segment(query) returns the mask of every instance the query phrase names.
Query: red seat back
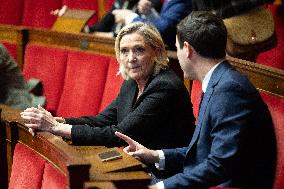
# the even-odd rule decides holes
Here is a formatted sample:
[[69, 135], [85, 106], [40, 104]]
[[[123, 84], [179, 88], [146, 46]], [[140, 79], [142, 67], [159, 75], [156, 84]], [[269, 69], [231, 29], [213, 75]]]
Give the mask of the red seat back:
[[104, 5], [105, 10], [106, 12], [110, 10], [111, 10], [112, 6], [114, 2], [114, 0], [105, 0]]
[[3, 44], [8, 51], [11, 56], [16, 60], [16, 51], [17, 47], [16, 44], [15, 44], [4, 42]]
[[59, 171], [53, 166], [48, 162], [46, 162], [45, 165], [41, 189], [62, 189], [67, 188], [67, 182], [66, 178], [63, 173]]
[[276, 176], [274, 184], [274, 189], [280, 189], [284, 188], [284, 98], [282, 98], [269, 94], [262, 92], [261, 95], [263, 99], [266, 103], [267, 104], [272, 116], [275, 132], [276, 136], [277, 148], [277, 157]]
[[2, 24], [17, 25], [21, 25], [22, 20], [22, 16], [23, 10], [24, 0], [2, 0], [0, 4], [0, 23]]
[[69, 53], [68, 58], [67, 67], [63, 92], [60, 101], [58, 109], [57, 114], [64, 117], [76, 117], [86, 115], [96, 115], [99, 111], [100, 103], [102, 98], [105, 85], [107, 71], [108, 71], [109, 58], [101, 55], [73, 51]]
[[9, 189], [40, 189], [41, 187], [43, 176], [44, 168], [46, 161], [39, 155], [33, 151], [28, 147], [22, 144], [18, 143], [15, 148], [14, 152], [12, 168], [11, 174], [9, 182]]
[[67, 188], [67, 183], [66, 178], [63, 173], [62, 173], [54, 167], [45, 159], [30, 148], [21, 143], [17, 143], [14, 152], [12, 168], [11, 175], [9, 182], [9, 189], [47, 189], [51, 188], [56, 189]]
[[63, 88], [67, 59], [67, 51], [63, 49], [40, 46], [38, 45], [28, 44], [25, 51], [25, 62], [24, 66], [23, 73], [26, 79], [34, 78], [41, 79], [43, 86], [43, 94], [46, 98], [46, 109], [52, 113], [56, 112], [62, 92]]
[[25, 0], [24, 7], [22, 23], [22, 25], [26, 26], [44, 28], [51, 28], [56, 19], [56, 17], [55, 16], [50, 14], [51, 11], [60, 8], [62, 5], [62, 0], [51, 0], [53, 1], [47, 0]]
[[118, 94], [123, 81], [123, 79], [121, 75], [118, 75], [119, 67], [119, 65], [116, 59], [117, 58], [111, 58], [109, 64], [106, 81], [102, 99], [101, 102], [99, 112], [100, 112], [106, 108], [116, 97]]

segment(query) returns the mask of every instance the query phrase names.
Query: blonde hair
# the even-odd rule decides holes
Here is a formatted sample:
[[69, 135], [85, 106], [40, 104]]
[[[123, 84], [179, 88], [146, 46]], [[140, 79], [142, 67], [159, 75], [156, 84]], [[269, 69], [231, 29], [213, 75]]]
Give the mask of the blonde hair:
[[153, 26], [145, 23], [139, 22], [136, 22], [129, 24], [122, 28], [118, 34], [115, 41], [115, 49], [117, 61], [118, 61], [120, 66], [119, 71], [119, 72], [125, 80], [126, 80], [130, 79], [126, 72], [124, 66], [120, 61], [120, 42], [123, 36], [133, 33], [137, 33], [144, 37], [145, 42], [150, 45], [151, 48], [156, 52], [155, 63], [153, 74], [154, 76], [158, 74], [161, 70], [162, 69], [166, 69], [168, 66], [169, 59], [168, 59], [164, 43], [160, 34], [157, 29]]

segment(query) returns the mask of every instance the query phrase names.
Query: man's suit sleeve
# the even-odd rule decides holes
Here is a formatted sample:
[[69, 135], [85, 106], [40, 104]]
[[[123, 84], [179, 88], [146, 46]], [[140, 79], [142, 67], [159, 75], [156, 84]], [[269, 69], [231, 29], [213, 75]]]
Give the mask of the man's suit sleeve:
[[164, 153], [166, 160], [165, 158], [165, 163], [166, 167], [165, 168], [167, 172], [168, 173], [172, 175], [183, 171], [183, 166], [186, 155], [186, 153], [188, 149], [187, 147], [182, 147], [184, 148], [165, 149], [162, 149], [162, 150]]
[[[212, 97], [210, 106], [208, 104], [206, 115], [203, 119], [206, 125], [202, 125], [202, 127], [207, 127], [212, 129], [207, 131], [210, 132], [210, 138], [208, 142], [210, 144], [211, 141], [210, 153], [204, 160], [192, 167], [187, 166], [190, 161], [195, 161], [195, 157], [186, 157], [183, 171], [165, 180], [164, 179], [165, 188], [185, 188], [189, 189], [194, 188], [207, 188], [218, 183], [221, 183], [229, 177], [230, 177], [232, 165], [235, 161], [236, 155], [241, 149], [244, 141], [242, 136], [246, 135], [248, 131], [247, 130], [249, 126], [248, 120], [250, 120], [252, 115], [252, 107], [251, 102], [254, 95], [248, 94], [238, 85], [228, 85], [224, 90], [215, 92]], [[173, 161], [167, 162], [167, 158], [172, 156], [168, 153], [165, 153], [166, 163], [166, 170], [169, 164]], [[196, 143], [192, 148], [196, 147]], [[198, 151], [203, 149], [197, 149]]]

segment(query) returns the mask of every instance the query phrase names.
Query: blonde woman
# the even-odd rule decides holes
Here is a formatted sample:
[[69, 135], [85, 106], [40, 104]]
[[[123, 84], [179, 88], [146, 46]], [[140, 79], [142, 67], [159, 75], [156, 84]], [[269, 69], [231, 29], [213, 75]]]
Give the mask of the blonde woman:
[[93, 145], [118, 146], [125, 145], [124, 141], [116, 137], [114, 133], [118, 131], [130, 136], [149, 147], [156, 149], [161, 148], [178, 147], [188, 145], [194, 129], [194, 117], [192, 111], [192, 106], [187, 91], [182, 82], [168, 66], [168, 60], [162, 39], [157, 29], [152, 26], [139, 22], [128, 25], [121, 30], [116, 39], [115, 44], [116, 57], [120, 65], [120, 73], [125, 80], [116, 99], [103, 111], [96, 116], [92, 116], [76, 118], [68, 118], [62, 119], [52, 117], [50, 113], [40, 107], [36, 108], [29, 108], [21, 113], [22, 117], [30, 122], [25, 125], [34, 130], [48, 131], [54, 134], [70, 138], [74, 144], [81, 145]]

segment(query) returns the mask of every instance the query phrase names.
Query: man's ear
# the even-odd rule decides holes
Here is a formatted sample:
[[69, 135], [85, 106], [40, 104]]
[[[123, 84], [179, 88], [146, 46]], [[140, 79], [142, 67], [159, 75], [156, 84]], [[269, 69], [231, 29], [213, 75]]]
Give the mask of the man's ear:
[[186, 55], [188, 59], [192, 54], [192, 49], [191, 45], [187, 42], [185, 41], [183, 45], [185, 45], [183, 47], [186, 52]]

